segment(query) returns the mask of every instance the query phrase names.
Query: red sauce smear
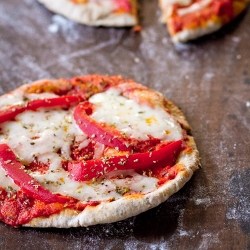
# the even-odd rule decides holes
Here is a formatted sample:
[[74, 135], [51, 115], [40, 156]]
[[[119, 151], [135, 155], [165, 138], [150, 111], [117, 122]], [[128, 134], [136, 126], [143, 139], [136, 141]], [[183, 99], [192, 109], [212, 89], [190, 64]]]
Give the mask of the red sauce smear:
[[12, 191], [8, 192], [1, 188], [0, 189], [0, 220], [12, 226], [19, 226], [27, 223], [33, 219], [33, 218], [50, 216], [50, 215], [58, 213], [66, 208], [72, 209], [80, 211], [84, 210], [88, 206], [96, 206], [101, 203], [96, 201], [84, 203], [84, 204], [76, 200], [74, 202], [62, 204], [63, 203], [52, 203], [48, 204], [43, 202], [36, 199], [31, 198], [21, 191], [15, 192]]

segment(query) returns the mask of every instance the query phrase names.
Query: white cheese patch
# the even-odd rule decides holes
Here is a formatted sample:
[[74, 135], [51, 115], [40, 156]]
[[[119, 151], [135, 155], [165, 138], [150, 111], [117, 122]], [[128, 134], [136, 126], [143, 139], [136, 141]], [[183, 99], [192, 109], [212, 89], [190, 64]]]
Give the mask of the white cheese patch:
[[[37, 157], [37, 160], [50, 165], [50, 171], [62, 171], [61, 160], [70, 159], [70, 146], [76, 135], [84, 133], [78, 129], [78, 128], [74, 122], [72, 114], [74, 110], [62, 110], [58, 109], [54, 110], [49, 110], [39, 110], [38, 112], [32, 111], [27, 111], [17, 116], [15, 121], [6, 122], [1, 125], [0, 143], [7, 143], [24, 164], [28, 164], [34, 160], [34, 157]], [[3, 181], [0, 186], [6, 186], [7, 184]], [[61, 155], [57, 154], [59, 148]], [[68, 196], [71, 192], [69, 189]], [[62, 177], [58, 176], [58, 180]], [[86, 138], [86, 135], [82, 137]]]
[[185, 6], [190, 5], [192, 2], [192, 0], [161, 0], [161, 4], [163, 7], [167, 7], [168, 5], [177, 4]]
[[58, 96], [52, 93], [35, 94], [27, 94], [25, 93], [21, 90], [17, 91], [19, 92], [12, 92], [8, 93], [3, 96], [0, 97], [0, 110], [14, 105], [23, 104], [27, 103], [28, 100], [34, 100], [38, 99], [51, 98], [58, 97]]
[[23, 99], [23, 93], [22, 91], [18, 91], [20, 92], [9, 93], [1, 97], [0, 98], [0, 110], [13, 105], [22, 104], [24, 102]]
[[128, 99], [120, 95], [119, 91], [115, 89], [109, 89], [108, 91], [101, 93], [95, 95], [91, 97], [89, 101], [95, 105], [95, 109], [91, 117], [95, 120], [99, 122], [104, 122], [113, 127], [124, 133], [128, 136], [141, 140], [147, 140], [149, 134], [164, 141], [171, 140], [178, 140], [183, 138], [182, 128], [180, 126], [167, 112], [160, 107], [151, 108], [147, 105], [138, 104], [136, 101]]
[[184, 8], [178, 9], [178, 14], [181, 16], [192, 13], [196, 12], [202, 9], [208, 5], [213, 1], [211, 0], [202, 0], [202, 1], [195, 3], [190, 6], [186, 8]]
[[30, 94], [25, 94], [24, 96], [29, 100], [34, 100], [41, 99], [41, 94], [42, 96], [43, 99], [48, 98], [54, 98], [59, 96], [53, 93], [46, 93], [40, 94], [32, 93]]
[[70, 146], [74, 137], [79, 131], [72, 118], [72, 110], [68, 111], [58, 109], [54, 110], [39, 110], [39, 112], [33, 111], [27, 111], [21, 114], [16, 117], [17, 122], [15, 121], [11, 122], [7, 122], [1, 125], [2, 129], [0, 137], [0, 143], [7, 143], [19, 157], [23, 162], [31, 162], [35, 156], [41, 157], [46, 164], [49, 160], [53, 166], [54, 157], [58, 157], [57, 151], [60, 149], [63, 157], [68, 158], [70, 157]]
[[106, 200], [112, 198], [118, 199], [123, 195], [116, 190], [120, 187], [127, 188], [130, 193], [136, 192], [147, 193], [155, 190], [158, 179], [150, 177], [142, 176], [131, 170], [127, 171], [119, 171], [118, 175], [119, 174], [124, 174], [124, 176], [129, 174], [132, 178], [128, 177], [124, 179], [119, 179], [105, 180], [100, 183], [99, 182], [93, 183], [79, 182], [71, 180], [68, 176], [67, 172], [63, 170], [59, 171], [51, 172], [50, 171], [42, 175], [38, 173], [31, 173], [32, 177], [34, 178], [46, 188], [53, 192], [59, 193], [63, 195], [69, 195], [77, 199], [84, 201]]
[[111, 176], [115, 174], [118, 175], [125, 175], [123, 176], [129, 175], [133, 176], [132, 178], [118, 179], [113, 179], [112, 182], [118, 187], [126, 187], [130, 188], [129, 193], [133, 192], [134, 191], [139, 192], [143, 191], [143, 193], [148, 193], [154, 191], [156, 188], [158, 179], [151, 177], [144, 178], [146, 177], [135, 173], [133, 170], [128, 170], [130, 171], [117, 171], [110, 175]]

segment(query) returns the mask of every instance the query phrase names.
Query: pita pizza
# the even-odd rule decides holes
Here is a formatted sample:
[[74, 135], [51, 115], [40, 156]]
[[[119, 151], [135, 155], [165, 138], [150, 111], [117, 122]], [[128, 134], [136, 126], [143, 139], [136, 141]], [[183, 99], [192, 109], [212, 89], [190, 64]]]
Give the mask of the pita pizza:
[[72, 227], [84, 227], [97, 224], [114, 222], [136, 215], [156, 206], [165, 201], [188, 181], [199, 166], [199, 155], [193, 138], [190, 133], [190, 127], [182, 112], [170, 101], [158, 92], [138, 83], [131, 79], [125, 79], [119, 76], [88, 75], [71, 79], [43, 80], [24, 85], [0, 97], [0, 220], [5, 223], [14, 226], [67, 228]]

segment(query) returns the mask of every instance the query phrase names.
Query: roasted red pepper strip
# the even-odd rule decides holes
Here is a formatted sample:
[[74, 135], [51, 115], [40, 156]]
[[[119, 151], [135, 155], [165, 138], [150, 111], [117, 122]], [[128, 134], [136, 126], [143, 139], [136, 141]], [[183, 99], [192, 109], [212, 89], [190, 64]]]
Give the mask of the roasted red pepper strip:
[[12, 120], [19, 114], [25, 111], [26, 109], [26, 107], [21, 105], [15, 105], [3, 110], [0, 110], [0, 123], [1, 123]]
[[115, 156], [107, 159], [97, 160], [91, 160], [84, 162], [69, 162], [68, 166], [68, 170], [71, 178], [77, 181], [87, 181], [101, 176], [107, 173], [115, 170], [142, 169], [150, 168], [159, 163], [163, 166], [171, 166], [175, 164], [176, 158], [182, 149], [182, 140], [178, 140], [162, 147], [160, 149], [149, 152], [141, 153], [137, 153], [126, 156], [125, 155], [119, 156]]
[[19, 114], [27, 110], [35, 110], [39, 108], [48, 108], [60, 106], [61, 107], [68, 106], [72, 104], [77, 103], [84, 100], [84, 97], [80, 96], [61, 96], [61, 97], [33, 100], [24, 105], [15, 105], [8, 108], [0, 111], [0, 123], [1, 123], [12, 120]]
[[75, 109], [74, 114], [74, 118], [76, 122], [80, 129], [90, 137], [99, 142], [107, 146], [112, 147], [116, 147], [123, 151], [128, 151], [132, 150], [132, 144], [135, 143], [132, 139], [126, 138], [117, 130], [112, 128], [106, 124], [97, 122], [93, 119], [88, 116], [91, 115], [93, 111], [92, 104], [88, 102], [86, 102], [79, 104]]
[[36, 199], [40, 200], [46, 203], [65, 203], [70, 201], [70, 198], [65, 197], [53, 194], [49, 191], [45, 189], [28, 174], [23, 170], [23, 166], [20, 162], [16, 160], [16, 156], [7, 144], [0, 144], [0, 163], [1, 167], [5, 170], [8, 175], [23, 191], [25, 193], [29, 196]]
[[53, 98], [39, 99], [31, 101], [28, 103], [27, 108], [29, 110], [35, 110], [39, 108], [42, 108], [57, 107], [57, 106], [62, 107], [72, 105], [72, 104], [77, 103], [84, 100], [84, 97], [80, 96], [75, 96], [68, 95], [70, 96], [62, 96]]

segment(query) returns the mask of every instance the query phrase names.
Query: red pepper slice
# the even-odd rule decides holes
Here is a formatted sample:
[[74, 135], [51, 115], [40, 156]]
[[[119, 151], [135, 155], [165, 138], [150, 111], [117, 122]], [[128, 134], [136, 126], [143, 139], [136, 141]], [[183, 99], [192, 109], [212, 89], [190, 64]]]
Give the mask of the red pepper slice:
[[0, 110], [0, 123], [7, 122], [5, 121], [13, 120], [15, 117], [16, 116], [21, 113], [25, 111], [26, 109], [26, 107], [22, 105], [14, 105], [9, 108], [2, 110]]
[[79, 103], [79, 102], [84, 100], [85, 98], [81, 96], [72, 95], [74, 96], [68, 95], [64, 96], [58, 97], [53, 98], [39, 99], [31, 101], [27, 104], [27, 109], [30, 110], [35, 110], [39, 108], [43, 108], [58, 107], [56, 106], [62, 107], [71, 105], [75, 103]]
[[70, 198], [53, 194], [51, 192], [44, 188], [28, 174], [23, 170], [23, 166], [19, 161], [18, 162], [14, 153], [7, 144], [0, 144], [0, 162], [1, 166], [7, 173], [9, 177], [13, 179], [13, 180], [25, 193], [31, 197], [42, 201], [46, 203], [65, 203], [70, 201]]
[[132, 146], [135, 142], [131, 139], [130, 138], [126, 138], [117, 130], [112, 128], [106, 124], [104, 123], [99, 123], [97, 122], [93, 119], [88, 116], [91, 115], [93, 111], [93, 106], [90, 102], [85, 102], [80, 104], [75, 108], [74, 114], [74, 118], [76, 122], [80, 129], [90, 137], [99, 142], [107, 146], [112, 147], [116, 147], [123, 151], [128, 151], [132, 150]]
[[116, 170], [122, 170], [135, 169], [133, 170], [141, 169], [145, 169], [150, 167], [154, 167], [155, 165], [160, 163], [163, 166], [172, 166], [175, 162], [178, 155], [182, 149], [182, 140], [179, 140], [165, 145], [159, 149], [149, 152], [141, 153], [137, 153], [126, 156], [115, 156], [107, 159], [97, 160], [91, 160], [84, 162], [69, 162], [68, 166], [68, 170], [72, 179], [78, 181], [87, 181], [101, 176], [109, 172]]
[[119, 9], [125, 12], [130, 12], [132, 8], [131, 5], [130, 1], [124, 0], [113, 0], [114, 4], [116, 4]]
[[29, 102], [25, 105], [15, 105], [8, 108], [0, 111], [0, 123], [1, 123], [12, 120], [19, 114], [27, 110], [35, 110], [39, 108], [46, 108], [57, 107], [57, 106], [61, 107], [68, 106], [75, 103], [79, 103], [79, 102], [84, 100], [85, 98], [81, 96], [62, 96], [60, 97], [53, 98], [49, 98], [34, 100]]

